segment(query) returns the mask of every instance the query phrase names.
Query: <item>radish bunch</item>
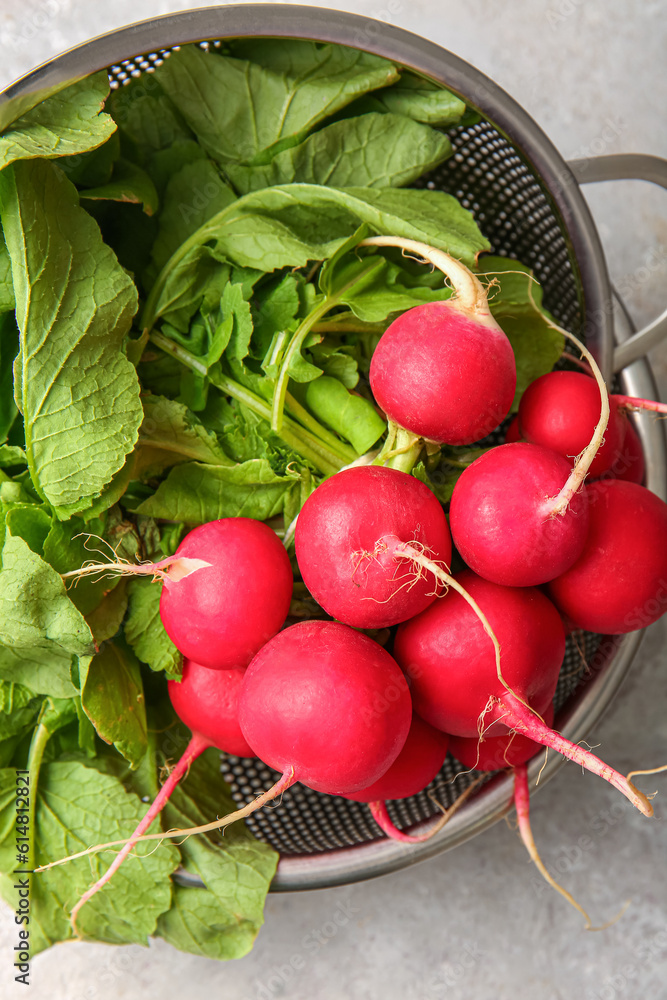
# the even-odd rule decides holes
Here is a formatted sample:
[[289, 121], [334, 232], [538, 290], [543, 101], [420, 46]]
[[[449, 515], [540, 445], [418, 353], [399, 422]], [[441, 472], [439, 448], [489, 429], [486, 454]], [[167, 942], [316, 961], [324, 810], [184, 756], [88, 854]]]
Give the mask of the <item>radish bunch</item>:
[[[506, 444], [487, 450], [462, 473], [452, 493], [449, 525], [442, 505], [426, 484], [410, 474], [409, 461], [393, 469], [387, 453], [326, 478], [302, 505], [293, 540], [302, 581], [330, 620], [303, 621], [283, 628], [292, 596], [292, 567], [283, 545], [267, 525], [244, 518], [227, 518], [190, 531], [171, 559], [118, 571], [150, 573], [163, 581], [160, 614], [170, 638], [189, 657], [181, 683], [170, 682], [169, 691], [177, 716], [193, 730], [192, 741], [152, 806], [105, 876], [82, 898], [76, 910], [105, 883], [157, 815], [192, 760], [209, 745], [237, 755], [255, 755], [282, 774], [278, 782], [255, 801], [229, 816], [176, 836], [220, 828], [276, 797], [297, 780], [316, 790], [367, 802], [381, 829], [407, 843], [427, 838], [439, 827], [415, 837], [397, 830], [389, 819], [384, 800], [416, 794], [437, 775], [449, 746], [466, 768], [514, 768], [520, 833], [539, 865], [528, 823], [526, 761], [542, 746], [550, 747], [616, 786], [645, 816], [653, 813], [647, 797], [619, 772], [551, 728], [554, 695], [565, 649], [564, 619], [590, 631], [623, 633], [652, 623], [667, 609], [667, 505], [641, 485], [643, 458], [626, 410], [653, 405], [622, 396], [609, 397], [591, 356], [585, 352], [595, 376], [562, 371], [545, 375], [528, 387]], [[431, 247], [394, 237], [373, 237], [363, 245], [403, 247], [442, 269], [455, 287], [452, 299], [409, 309], [389, 326], [373, 354], [369, 378], [376, 400], [390, 419], [390, 432], [411, 435], [411, 461], [435, 444], [471, 444], [507, 418], [517, 385], [512, 346], [491, 316], [483, 286], [463, 265]], [[357, 630], [396, 627], [391, 652]], [[468, 568], [451, 575], [452, 542]]]

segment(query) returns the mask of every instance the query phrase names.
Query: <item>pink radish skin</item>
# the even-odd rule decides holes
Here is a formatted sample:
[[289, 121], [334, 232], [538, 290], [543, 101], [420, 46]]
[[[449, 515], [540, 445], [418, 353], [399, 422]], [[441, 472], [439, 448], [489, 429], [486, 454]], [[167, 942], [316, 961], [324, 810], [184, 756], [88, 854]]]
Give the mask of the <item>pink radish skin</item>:
[[504, 443], [514, 443], [523, 440], [518, 415], [516, 415], [512, 420], [507, 428], [505, 435]]
[[586, 489], [589, 500], [590, 518], [589, 534], [580, 558], [564, 573], [548, 585], [549, 594], [561, 611], [580, 628], [599, 633], [621, 634], [646, 627], [660, 618], [667, 608], [667, 504], [641, 485], [610, 479], [590, 484]]
[[442, 271], [453, 287], [454, 295], [447, 301], [416, 306], [398, 317], [385, 331], [372, 357], [369, 376], [372, 390], [378, 403], [393, 423], [417, 436], [452, 445], [469, 444], [485, 436], [505, 418], [513, 401], [516, 385], [516, 366], [513, 352], [508, 339], [491, 314], [486, 290], [477, 277], [460, 261], [441, 251], [420, 242], [395, 236], [375, 236], [361, 241], [360, 246], [395, 246]]
[[244, 674], [243, 669], [213, 670], [186, 659], [184, 663], [181, 681], [169, 680], [167, 687], [172, 706], [179, 718], [189, 729], [203, 737], [209, 744], [229, 754], [240, 757], [255, 757], [254, 753], [243, 736], [238, 718], [238, 701]]
[[527, 587], [545, 583], [564, 572], [580, 556], [585, 543], [588, 525], [587, 499], [580, 491], [573, 494], [564, 513], [553, 515], [554, 500], [572, 472], [566, 459], [552, 451], [537, 445], [519, 442], [499, 446], [477, 458], [461, 475], [454, 489], [450, 507], [450, 524], [453, 540], [463, 559], [476, 573], [492, 582], [506, 586]]
[[387, 328], [373, 354], [369, 374], [372, 391], [378, 404], [395, 423], [422, 437], [451, 445], [465, 445], [485, 437], [507, 416], [514, 397], [516, 386], [516, 369], [513, 351], [505, 333], [487, 316], [468, 316], [458, 308], [455, 299], [416, 306], [401, 315]]
[[318, 791], [346, 795], [363, 789], [379, 779], [396, 759], [406, 740], [413, 714], [408, 686], [395, 660], [382, 647], [363, 634], [338, 622], [310, 621], [294, 624], [270, 640], [257, 654], [245, 672], [239, 704], [239, 720], [244, 737], [261, 761]]
[[[521, 399], [518, 413], [522, 437], [527, 441], [548, 448], [573, 461], [585, 449], [591, 439], [600, 416], [600, 392], [595, 380], [586, 374], [568, 371], [554, 371], [539, 377], [528, 386]], [[627, 423], [613, 395], [610, 399], [610, 416], [603, 442], [589, 467], [589, 478], [594, 479], [608, 472], [622, 451]]]
[[406, 559], [397, 558], [388, 539], [415, 544], [431, 558], [448, 566], [451, 559], [451, 539], [443, 508], [427, 486], [415, 478], [397, 470], [383, 467], [365, 466], [342, 471], [322, 483], [307, 500], [299, 514], [295, 536], [296, 557], [304, 582], [315, 599], [333, 617], [357, 628], [380, 628], [408, 620], [435, 600], [436, 585], [432, 576], [420, 575]]
[[[450, 591], [425, 611], [399, 627], [394, 644], [394, 656], [408, 677], [415, 711], [432, 725], [454, 736], [477, 737], [479, 721], [488, 705], [490, 697], [503, 698], [508, 691], [498, 679], [492, 645], [474, 613], [458, 593]], [[548, 598], [536, 589], [502, 587], [482, 579], [468, 569], [456, 575], [457, 580], [483, 609], [501, 647], [503, 674], [508, 685], [543, 716], [552, 702], [565, 650], [565, 635], [559, 614]], [[488, 736], [506, 734], [508, 727], [498, 723], [488, 730]], [[483, 718], [485, 732], [493, 717], [490, 713]]]
[[230, 669], [246, 665], [263, 644], [281, 628], [288, 612], [293, 590], [293, 578], [289, 557], [275, 533], [264, 523], [248, 518], [226, 518], [202, 525], [189, 532], [178, 548], [174, 558], [198, 558], [211, 563], [175, 583], [168, 576], [164, 582], [160, 602], [160, 616], [168, 635], [185, 656], [209, 668]]
[[[514, 767], [524, 764], [539, 752], [543, 750], [543, 746], [519, 732], [511, 732], [496, 736], [488, 736], [484, 734], [483, 740], [478, 738], [451, 737], [449, 747], [451, 754], [467, 769], [490, 771]], [[554, 711], [552, 703], [544, 713], [545, 724], [552, 726]]]
[[644, 481], [645, 475], [645, 464], [641, 442], [638, 434], [629, 419], [625, 416], [626, 430], [623, 445], [621, 452], [616, 458], [610, 469], [610, 475], [617, 479], [641, 485]]
[[481, 731], [495, 735], [514, 728], [536, 742], [550, 747], [608, 781], [618, 789], [646, 816], [653, 815], [652, 807], [646, 796], [622, 775], [591, 753], [552, 730], [542, 720], [553, 697], [565, 644], [563, 627], [557, 611], [541, 592], [496, 587], [466, 571], [458, 578], [482, 607], [501, 646], [503, 674], [512, 690], [508, 691], [499, 680], [487, 636], [465, 602], [451, 591], [435, 605], [398, 629], [394, 647], [395, 657], [410, 679], [415, 710], [433, 724], [452, 734], [470, 737]]
[[153, 802], [129, 839], [124, 844], [105, 873], [79, 900], [71, 912], [70, 923], [76, 933], [76, 921], [81, 908], [112, 878], [132, 849], [163, 809], [177, 785], [187, 773], [191, 764], [206, 750], [213, 747], [236, 756], [251, 757], [255, 756], [243, 737], [238, 720], [238, 700], [243, 672], [239, 670], [212, 670], [191, 661], [185, 660], [182, 682], [168, 681], [168, 688], [171, 702], [179, 718], [194, 733], [180, 759], [171, 771]]
[[346, 798], [356, 801], [369, 803], [378, 800], [394, 800], [412, 796], [423, 790], [435, 777], [440, 771], [447, 753], [449, 738], [446, 734], [430, 725], [413, 712], [411, 725], [406, 741], [397, 758], [380, 778], [372, 784], [359, 791], [346, 794]]
[[407, 834], [395, 826], [388, 813], [385, 801], [409, 797], [420, 792], [433, 780], [440, 770], [446, 756], [449, 737], [431, 726], [413, 713], [410, 729], [405, 743], [397, 758], [381, 778], [363, 790], [344, 796], [349, 799], [367, 803], [374, 818], [382, 830], [389, 838], [405, 843], [421, 843], [431, 838], [443, 825], [442, 820], [436, 821], [432, 828], [421, 834], [415, 835]]

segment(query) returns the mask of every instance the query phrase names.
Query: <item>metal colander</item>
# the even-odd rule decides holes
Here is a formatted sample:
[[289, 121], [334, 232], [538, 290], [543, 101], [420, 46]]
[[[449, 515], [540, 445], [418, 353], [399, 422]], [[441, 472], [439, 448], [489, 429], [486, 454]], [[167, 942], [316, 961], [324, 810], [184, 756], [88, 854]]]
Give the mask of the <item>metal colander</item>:
[[[163, 17], [100, 37], [54, 59], [0, 94], [0, 122], [3, 126], [54, 89], [106, 66], [113, 88], [154, 70], [176, 47], [191, 42], [218, 47], [227, 39], [242, 37], [288, 37], [347, 44], [389, 58], [450, 88], [481, 113], [482, 122], [449, 130], [455, 154], [417, 184], [453, 193], [473, 214], [496, 254], [514, 257], [533, 268], [543, 288], [545, 305], [561, 324], [588, 342], [608, 379], [612, 374], [614, 349], [614, 309], [608, 277], [596, 230], [574, 175], [531, 118], [491, 81], [450, 53], [406, 31], [354, 15], [314, 8], [268, 4], [211, 8]], [[418, 845], [405, 845], [383, 837], [364, 804], [318, 793], [298, 784], [284, 793], [281, 802], [252, 815], [246, 822], [257, 837], [273, 845], [282, 855], [272, 888], [286, 890], [343, 884], [393, 871], [459, 844], [499, 819], [511, 807], [512, 778], [503, 773], [492, 777], [433, 839]], [[641, 632], [615, 638], [579, 633], [569, 639], [555, 700], [558, 729], [575, 742], [583, 738], [609, 704], [639, 644]], [[434, 799], [448, 806], [474, 778], [449, 755], [437, 779], [419, 795], [387, 805], [392, 819], [400, 828], [425, 826], [439, 811]], [[642, 175], [667, 186], [665, 164], [653, 158], [603, 158], [599, 161], [580, 161], [572, 166], [580, 179], [593, 180]], [[237, 802], [242, 805], [273, 784], [279, 775], [258, 761], [225, 756], [222, 767]], [[647, 463], [647, 486], [664, 497], [666, 445], [657, 424], [641, 417], [636, 420]], [[657, 391], [647, 362], [639, 359], [617, 375], [619, 388], [626, 394], [654, 398]], [[626, 361], [641, 356], [660, 332], [661, 317], [642, 346], [624, 347]], [[563, 760], [551, 754], [542, 773], [542, 784], [559, 767]], [[544, 763], [544, 753], [533, 760], [529, 772], [533, 778]]]

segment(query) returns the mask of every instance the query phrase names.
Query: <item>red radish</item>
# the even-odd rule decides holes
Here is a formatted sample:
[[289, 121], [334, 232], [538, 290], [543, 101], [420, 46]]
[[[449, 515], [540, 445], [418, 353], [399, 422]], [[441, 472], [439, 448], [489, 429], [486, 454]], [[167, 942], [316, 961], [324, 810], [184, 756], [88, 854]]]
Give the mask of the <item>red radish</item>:
[[331, 616], [358, 628], [380, 628], [406, 620], [425, 608], [435, 599], [435, 584], [403, 556], [397, 554], [397, 546], [403, 542], [448, 566], [451, 559], [451, 540], [445, 515], [440, 503], [424, 483], [398, 470], [377, 466], [363, 466], [342, 471], [324, 481], [305, 502], [297, 521], [295, 543], [298, 565], [308, 590]]
[[646, 797], [624, 777], [590, 753], [561, 736], [542, 721], [554, 694], [565, 645], [564, 630], [557, 610], [539, 590], [501, 588], [466, 571], [458, 576], [466, 591], [483, 609], [502, 650], [502, 667], [506, 686], [500, 681], [487, 635], [469, 605], [453, 590], [415, 618], [398, 627], [393, 654], [410, 679], [415, 712], [450, 734], [471, 737], [483, 731], [493, 735], [514, 729], [568, 757], [609, 781], [646, 815], [652, 815], [652, 808]]
[[332, 794], [350, 794], [378, 781], [397, 757], [408, 736], [412, 713], [409, 689], [402, 672], [390, 654], [368, 637], [338, 622], [301, 621], [275, 636], [255, 656], [244, 676], [239, 706], [239, 721], [246, 740], [263, 762], [314, 789]]
[[626, 431], [622, 450], [615, 460], [610, 470], [610, 474], [617, 479], [642, 485], [645, 475], [645, 462], [640, 438], [630, 420], [626, 416]]
[[[251, 814], [298, 781], [329, 794], [348, 794], [372, 784], [390, 767], [406, 741], [412, 717], [411, 699], [405, 677], [393, 658], [372, 639], [338, 622], [306, 621], [290, 626], [270, 640], [260, 651], [246, 670], [240, 690], [239, 719], [243, 735], [258, 757], [271, 766], [283, 770], [282, 778], [255, 800], [225, 817], [195, 828], [132, 837], [132, 843], [186, 836], [221, 829]], [[99, 845], [44, 867], [44, 869], [86, 854], [128, 843], [122, 840]]]
[[507, 428], [505, 435], [504, 443], [515, 443], [523, 439], [518, 415], [516, 415], [512, 420]]
[[[574, 459], [588, 446], [600, 416], [600, 391], [594, 379], [584, 373], [568, 371], [553, 371], [534, 380], [523, 393], [518, 412], [522, 437], [527, 441], [549, 448], [568, 459]], [[592, 480], [607, 472], [621, 453], [625, 436], [627, 423], [615, 399], [610, 397], [610, 418], [604, 435], [604, 439], [590, 465], [589, 475]]]
[[647, 489], [634, 483], [609, 479], [591, 484], [585, 489], [589, 499], [590, 523], [588, 538], [579, 559], [565, 572], [549, 584], [549, 594], [558, 607], [579, 627], [593, 632], [619, 634], [646, 627], [658, 619], [667, 609], [667, 504]]
[[433, 828], [422, 835], [408, 835], [397, 829], [387, 814], [385, 801], [409, 797], [421, 791], [433, 780], [440, 770], [446, 756], [449, 737], [424, 721], [417, 715], [413, 713], [411, 725], [406, 741], [397, 758], [377, 781], [359, 791], [346, 794], [346, 798], [356, 801], [368, 803], [372, 814], [381, 829], [391, 838], [409, 843], [424, 842], [443, 826], [440, 819]]
[[505, 418], [512, 404], [516, 387], [516, 366], [512, 348], [507, 337], [491, 315], [484, 286], [460, 261], [425, 244], [392, 236], [364, 239], [360, 245], [397, 246], [422, 258], [441, 270], [451, 281], [455, 294], [450, 300], [419, 305], [405, 312], [390, 324], [374, 351], [369, 374], [372, 391], [379, 405], [394, 423], [415, 435], [449, 445], [465, 445], [483, 438]]
[[603, 439], [610, 414], [609, 399], [604, 381], [592, 355], [574, 336], [546, 319], [547, 323], [576, 344], [591, 365], [600, 395], [599, 418], [591, 439], [571, 470], [558, 463], [559, 456], [548, 448], [519, 442], [494, 448], [481, 456], [464, 471], [455, 485], [450, 506], [450, 524], [454, 543], [468, 565], [491, 581], [511, 586], [533, 586], [548, 582], [574, 562], [583, 548], [586, 533], [585, 500], [578, 494]]
[[[169, 695], [177, 715], [192, 731], [193, 735], [179, 761], [173, 768], [147, 812], [103, 876], [81, 897], [71, 912], [70, 922], [76, 933], [76, 922], [79, 911], [112, 877], [136, 844], [165, 806], [176, 786], [187, 773], [192, 762], [206, 750], [212, 747], [236, 756], [249, 757], [255, 756], [242, 735], [238, 719], [238, 703], [243, 671], [237, 669], [227, 670], [212, 670], [187, 659], [184, 663], [182, 681], [168, 681]], [[52, 867], [46, 864], [41, 870]], [[84, 851], [74, 857], [89, 853]]]
[[172, 705], [180, 720], [196, 734], [200, 735], [210, 746], [214, 746], [228, 754], [240, 757], [252, 757], [256, 756], [243, 736], [238, 718], [238, 704], [244, 669], [213, 670], [186, 659], [184, 663], [181, 681], [169, 680], [167, 688]]
[[556, 513], [556, 498], [572, 470], [567, 460], [549, 449], [533, 444], [518, 442], [493, 448], [475, 460], [461, 475], [454, 488], [450, 508], [450, 525], [454, 542], [464, 561], [477, 573], [494, 583], [517, 587], [535, 586], [547, 582], [566, 570], [583, 551], [588, 527], [588, 514], [586, 496], [576, 490], [570, 495], [562, 517]]
[[[504, 587], [488, 582], [466, 569], [455, 578], [483, 609], [502, 650], [503, 672], [507, 687], [498, 680], [492, 646], [468, 603], [453, 589], [419, 615], [399, 627], [395, 638], [394, 656], [408, 677], [415, 711], [429, 723], [453, 736], [477, 737], [479, 720], [483, 716], [484, 728], [494, 720], [493, 714], [485, 714], [491, 696], [501, 698], [508, 694], [507, 686], [526, 700], [543, 717], [552, 701], [565, 650], [565, 635], [559, 614], [549, 599], [537, 589]], [[507, 734], [508, 728], [496, 720], [495, 724], [487, 735]]]
[[229, 669], [245, 666], [266, 641], [280, 629], [288, 613], [293, 587], [291, 564], [282, 543], [268, 525], [250, 518], [230, 517], [203, 524], [188, 533], [173, 556], [155, 563], [136, 565], [128, 563], [96, 563], [63, 575], [67, 577], [113, 572], [125, 575], [151, 575], [164, 581], [160, 602], [160, 615], [166, 631], [179, 650], [186, 656], [205, 666], [216, 669]]

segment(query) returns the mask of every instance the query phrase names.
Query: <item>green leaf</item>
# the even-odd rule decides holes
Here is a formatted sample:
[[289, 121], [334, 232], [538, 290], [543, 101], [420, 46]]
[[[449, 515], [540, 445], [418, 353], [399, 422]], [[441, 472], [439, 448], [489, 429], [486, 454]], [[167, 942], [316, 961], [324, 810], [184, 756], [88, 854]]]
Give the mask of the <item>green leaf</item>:
[[208, 159], [198, 159], [182, 166], [170, 179], [166, 187], [163, 206], [159, 218], [159, 231], [153, 247], [152, 255], [157, 269], [161, 268], [178, 247], [205, 222], [236, 200], [234, 192], [222, 179], [214, 163]]
[[514, 351], [517, 370], [517, 386], [511, 412], [517, 412], [523, 392], [532, 381], [552, 370], [564, 350], [564, 337], [549, 324], [550, 315], [542, 306], [542, 290], [530, 269], [517, 262], [503, 257], [485, 256], [480, 261], [480, 278], [488, 277], [489, 295], [489, 304], [492, 314], [508, 337]]
[[171, 678], [180, 678], [182, 670], [182, 656], [166, 633], [159, 614], [161, 587], [151, 580], [144, 578], [133, 578], [128, 584], [129, 610], [124, 631], [125, 637], [139, 659], [148, 664], [153, 671], [163, 671]]
[[72, 679], [73, 674], [78, 677], [80, 663], [85, 663], [86, 657], [77, 657], [67, 653], [58, 647], [45, 647], [27, 650], [0, 645], [0, 678], [29, 686], [36, 693], [61, 698], [73, 698], [79, 693], [79, 689]]
[[252, 59], [223, 57], [213, 51], [206, 53], [196, 46], [186, 46], [166, 60], [156, 73], [159, 81], [209, 154], [221, 163], [250, 161], [266, 150], [278, 150], [301, 140], [309, 130], [363, 93], [390, 83], [399, 78], [395, 67], [385, 60], [355, 49], [302, 41], [254, 40], [249, 50], [237, 44], [236, 52]]
[[34, 553], [42, 554], [45, 542], [53, 524], [52, 517], [44, 508], [32, 504], [30, 505], [18, 505], [7, 511], [5, 524], [13, 536], [22, 538]]
[[294, 275], [287, 274], [280, 277], [277, 283], [273, 281], [269, 282], [253, 296], [252, 307], [253, 334], [251, 352], [254, 356], [260, 359], [264, 358], [276, 332], [285, 330], [296, 316], [300, 305], [299, 284]]
[[23, 539], [8, 532], [5, 537], [0, 574], [0, 643], [26, 655], [33, 653], [62, 653], [83, 656], [94, 652], [93, 638], [83, 617], [70, 600], [59, 574], [33, 551]]
[[183, 404], [158, 395], [147, 395], [142, 398], [145, 417], [140, 429], [137, 461], [135, 465], [135, 476], [149, 478], [163, 473], [165, 469], [182, 462], [197, 461], [212, 465], [232, 465], [218, 442], [215, 434], [207, 429], [197, 417]]
[[233, 164], [227, 166], [226, 171], [234, 186], [243, 193], [277, 185], [298, 182], [326, 185], [330, 187], [344, 188], [352, 185], [377, 188], [407, 185], [448, 158], [453, 150], [449, 139], [435, 130], [398, 115], [371, 113], [329, 124], [308, 137], [300, 144], [281, 151], [268, 164], [250, 167]]
[[148, 746], [145, 702], [139, 664], [132, 651], [118, 643], [108, 642], [92, 659], [81, 677], [81, 698], [83, 709], [103, 741], [113, 745], [130, 763], [134, 770], [145, 755]]
[[[35, 848], [37, 864], [46, 864], [97, 843], [129, 836], [146, 811], [146, 807], [137, 796], [127, 792], [118, 778], [89, 767], [78, 761], [44, 763], [40, 770], [38, 787], [30, 792], [36, 797]], [[148, 936], [155, 931], [159, 915], [169, 908], [171, 900], [170, 875], [178, 864], [178, 851], [173, 846], [164, 844], [156, 850], [153, 842], [138, 844], [108, 885], [81, 909], [77, 924], [85, 938], [114, 944], [133, 943], [146, 945]], [[73, 937], [68, 916], [70, 911], [89, 886], [103, 874], [109, 865], [109, 853], [98, 853], [32, 876], [30, 940], [33, 955], [53, 944]], [[12, 873], [15, 866], [10, 791], [15, 789], [15, 770], [0, 771], [0, 870], [4, 873], [0, 885], [3, 898], [15, 909], [17, 900]]]
[[153, 181], [161, 201], [163, 201], [168, 183], [185, 166], [197, 160], [207, 160], [206, 154], [198, 142], [192, 139], [178, 139], [166, 148], [158, 150], [151, 155], [146, 165], [146, 169]]
[[15, 396], [25, 420], [26, 452], [34, 485], [63, 519], [90, 506], [121, 467], [136, 441], [142, 414], [136, 370], [123, 353], [123, 341], [137, 306], [137, 290], [102, 239], [96, 224], [78, 205], [76, 191], [57, 168], [43, 161], [18, 164], [0, 174], [0, 212], [12, 264], [22, 348], [15, 364]]
[[43, 698], [25, 686], [9, 681], [0, 680], [0, 740], [3, 741], [13, 736], [26, 731], [34, 724], [41, 709]]
[[118, 633], [126, 613], [128, 605], [127, 586], [127, 580], [123, 578], [115, 582], [113, 588], [86, 617], [87, 622], [98, 646], [107, 640], [113, 638]]
[[443, 250], [462, 260], [468, 267], [474, 267], [478, 254], [489, 247], [470, 214], [451, 196], [438, 191], [389, 188], [358, 188], [338, 189], [306, 184], [291, 184], [254, 192], [244, 196], [210, 219], [186, 241], [165, 266], [153, 287], [142, 318], [143, 325], [150, 328], [158, 317], [184, 302], [188, 303], [203, 295], [206, 268], [211, 268], [211, 261], [232, 261], [241, 266], [260, 267], [267, 272], [286, 267], [303, 267], [310, 261], [328, 259], [353, 235], [363, 221], [375, 232], [416, 239]]
[[142, 165], [157, 151], [170, 148], [174, 143], [192, 139], [192, 134], [169, 98], [161, 89], [155, 74], [144, 73], [140, 78], [133, 79], [126, 85], [112, 92], [107, 106], [123, 136], [136, 151]]
[[109, 115], [101, 112], [110, 88], [106, 71], [100, 71], [52, 95], [11, 123], [0, 136], [0, 170], [13, 161], [26, 159], [59, 157], [84, 152], [99, 146], [107, 140], [115, 130], [115, 124]]
[[[15, 301], [11, 269], [11, 262], [2, 231], [0, 229], [0, 322], [4, 326], [9, 319], [13, 328], [14, 326], [13, 318], [5, 314], [14, 313], [15, 305]], [[0, 339], [4, 337], [0, 331]], [[3, 345], [0, 342], [0, 351]]]
[[96, 187], [108, 183], [111, 179], [115, 162], [120, 157], [121, 145], [118, 131], [114, 131], [110, 138], [100, 146], [87, 152], [67, 157], [60, 158], [58, 165], [72, 182], [78, 186], [89, 187]]
[[81, 198], [88, 200], [107, 200], [133, 203], [142, 205], [144, 212], [150, 216], [157, 212], [159, 200], [154, 184], [149, 175], [140, 167], [125, 159], [119, 159], [114, 166], [112, 177], [107, 183], [97, 187], [87, 188], [81, 192]]
[[209, 465], [193, 462], [175, 467], [153, 495], [136, 509], [139, 514], [196, 525], [224, 517], [249, 517], [264, 521], [282, 512], [286, 495], [298, 479], [292, 474], [282, 476], [275, 473], [266, 459], [254, 459], [230, 468]]
[[[267, 845], [255, 840], [241, 823], [229, 827], [222, 836], [216, 832], [203, 836], [189, 838], [180, 845], [185, 871], [202, 879], [206, 888], [175, 886], [172, 907], [159, 918], [157, 933], [180, 950], [216, 959], [238, 958], [249, 951], [262, 924], [265, 898], [277, 866], [278, 854]], [[209, 750], [192, 764], [187, 779], [173, 793], [164, 813], [164, 823], [175, 829], [206, 823], [215, 815], [222, 815], [236, 807], [220, 774], [218, 751]]]
[[355, 450], [360, 454], [367, 452], [387, 429], [386, 422], [381, 418], [373, 404], [363, 397], [350, 392], [337, 379], [324, 376], [309, 383], [306, 393], [306, 404], [314, 415], [351, 443]]
[[27, 461], [25, 453], [20, 447], [7, 445], [0, 445], [0, 469], [26, 465]]
[[[60, 574], [79, 569], [94, 556], [95, 545], [90, 543], [90, 535], [83, 520], [75, 517], [66, 522], [53, 522], [44, 544], [43, 553], [44, 559]], [[69, 598], [84, 617], [94, 610], [103, 599], [106, 592], [118, 582], [84, 576], [69, 582], [67, 592]]]
[[450, 126], [459, 122], [466, 109], [465, 103], [451, 92], [430, 80], [407, 71], [403, 71], [400, 80], [373, 96], [390, 112], [406, 116], [419, 122], [442, 127]]
[[[19, 337], [13, 311], [1, 313], [0, 318], [0, 441], [4, 440], [13, 424], [18, 412], [13, 394], [13, 363], [19, 349]], [[9, 274], [9, 285], [3, 284], [3, 275], [0, 273], [0, 296], [5, 291], [7, 295], [11, 293], [11, 304], [4, 303], [3, 308], [14, 309], [13, 285]], [[4, 249], [5, 245], [0, 239], [0, 266], [5, 262], [9, 262], [9, 256]]]

